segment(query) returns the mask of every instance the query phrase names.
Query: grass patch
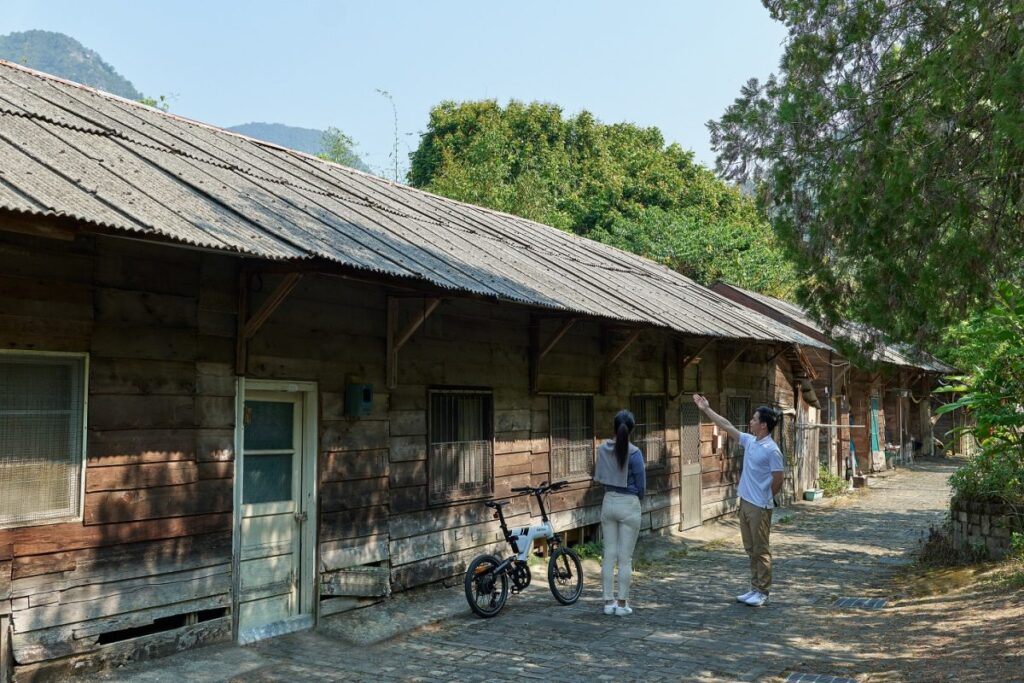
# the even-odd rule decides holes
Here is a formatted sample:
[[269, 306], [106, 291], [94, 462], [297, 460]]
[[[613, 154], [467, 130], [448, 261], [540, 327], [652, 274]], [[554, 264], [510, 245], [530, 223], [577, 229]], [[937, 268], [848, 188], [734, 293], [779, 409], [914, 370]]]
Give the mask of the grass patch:
[[719, 538], [707, 542], [693, 548], [692, 551], [710, 552], [723, 549], [729, 546], [730, 544], [728, 540], [723, 538]]
[[818, 487], [822, 489], [824, 497], [834, 497], [844, 495], [848, 492], [848, 485], [845, 479], [836, 475], [831, 474], [825, 466], [820, 466], [819, 470]]

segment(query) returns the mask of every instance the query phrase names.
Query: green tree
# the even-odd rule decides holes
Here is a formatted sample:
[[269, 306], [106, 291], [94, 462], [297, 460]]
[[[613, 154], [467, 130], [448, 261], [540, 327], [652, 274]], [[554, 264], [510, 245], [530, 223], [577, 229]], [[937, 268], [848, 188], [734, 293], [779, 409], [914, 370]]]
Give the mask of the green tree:
[[364, 170], [365, 166], [354, 150], [356, 144], [351, 137], [334, 127], [329, 127], [324, 132], [321, 139], [321, 146], [322, 150], [317, 156], [318, 158], [336, 163], [345, 166]]
[[763, 0], [772, 15], [790, 29], [779, 74], [762, 83], [750, 81], [719, 121], [709, 123], [721, 175], [733, 181], [754, 184], [777, 234], [794, 253], [802, 283], [800, 300], [825, 320], [859, 319], [902, 340], [933, 340], [975, 304], [988, 300], [997, 282], [1020, 282], [1024, 272], [1024, 52], [1022, 41], [1024, 6], [1020, 0], [879, 0], [848, 2], [833, 0]]
[[954, 474], [951, 482], [957, 494], [974, 499], [1008, 499], [1024, 502], [1024, 359], [1024, 289], [1003, 283], [996, 287], [993, 306], [978, 312], [949, 331], [950, 342], [960, 347], [955, 357], [966, 372], [945, 390], [960, 395], [958, 399], [940, 407], [939, 414], [965, 408], [972, 420], [966, 431], [972, 434], [980, 445], [980, 452]]
[[164, 112], [168, 112], [170, 108], [170, 102], [166, 95], [160, 95], [157, 97], [149, 97], [144, 95], [138, 99], [138, 102], [147, 106], [152, 107]]
[[779, 296], [787, 296], [794, 286], [793, 270], [752, 200], [693, 161], [692, 153], [675, 144], [667, 145], [659, 129], [624, 123], [607, 126], [585, 111], [566, 119], [557, 104], [509, 102], [506, 107], [490, 100], [460, 103], [444, 102], [431, 111], [429, 124], [412, 156], [409, 183], [442, 195], [518, 215], [620, 247], [662, 263], [707, 284], [717, 278]]

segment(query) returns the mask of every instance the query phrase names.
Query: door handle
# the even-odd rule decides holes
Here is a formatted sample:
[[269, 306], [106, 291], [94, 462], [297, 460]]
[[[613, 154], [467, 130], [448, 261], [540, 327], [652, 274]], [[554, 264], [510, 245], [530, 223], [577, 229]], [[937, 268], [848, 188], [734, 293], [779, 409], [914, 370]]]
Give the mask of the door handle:
[[308, 519], [308, 512], [304, 511], [294, 513], [294, 518], [297, 523], [305, 523]]

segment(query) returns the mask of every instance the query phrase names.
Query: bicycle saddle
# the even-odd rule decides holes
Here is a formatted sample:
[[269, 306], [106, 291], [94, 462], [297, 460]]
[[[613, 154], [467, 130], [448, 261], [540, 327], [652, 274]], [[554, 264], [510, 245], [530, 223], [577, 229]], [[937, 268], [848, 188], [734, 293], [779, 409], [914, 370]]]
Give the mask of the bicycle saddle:
[[510, 501], [488, 501], [484, 503], [488, 507], [496, 509], [501, 508], [509, 504]]

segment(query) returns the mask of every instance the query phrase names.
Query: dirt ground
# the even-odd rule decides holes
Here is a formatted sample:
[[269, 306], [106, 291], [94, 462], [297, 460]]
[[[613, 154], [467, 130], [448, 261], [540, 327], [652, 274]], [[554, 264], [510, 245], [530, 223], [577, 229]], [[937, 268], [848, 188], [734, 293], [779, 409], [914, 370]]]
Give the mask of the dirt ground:
[[[1024, 562], [1017, 561], [994, 565], [944, 569], [912, 569], [895, 582], [897, 590], [905, 596], [897, 600], [877, 629], [869, 630], [878, 649], [890, 661], [881, 663], [879, 673], [871, 676], [869, 681], [983, 681], [1024, 681]], [[897, 668], [905, 672], [900, 676], [889, 676], [883, 673]]]

